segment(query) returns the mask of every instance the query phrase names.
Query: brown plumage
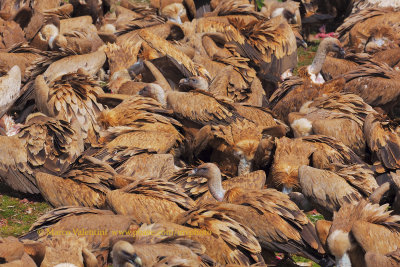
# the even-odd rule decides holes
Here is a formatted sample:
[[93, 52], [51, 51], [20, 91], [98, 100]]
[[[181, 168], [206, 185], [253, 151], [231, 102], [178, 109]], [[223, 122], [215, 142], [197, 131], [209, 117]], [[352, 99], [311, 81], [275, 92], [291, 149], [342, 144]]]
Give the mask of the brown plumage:
[[383, 164], [386, 168], [391, 169], [398, 169], [400, 162], [399, 154], [400, 150], [400, 138], [397, 132], [397, 124], [392, 122], [377, 114], [371, 114], [366, 117], [364, 127], [364, 131], [366, 138], [368, 146], [374, 154]]
[[103, 42], [98, 35], [96, 27], [91, 23], [87, 25], [80, 25], [80, 28], [76, 28], [65, 30], [56, 35], [52, 44], [50, 47], [54, 50], [59, 50], [70, 49], [78, 54], [85, 54], [97, 51], [97, 49], [103, 45]]
[[103, 42], [98, 35], [96, 27], [92, 23], [92, 19], [88, 16], [71, 18], [60, 20], [56, 16], [52, 16], [50, 20], [47, 20], [47, 24], [42, 27], [35, 41], [45, 43], [49, 50], [69, 50], [74, 52], [77, 54], [84, 54], [97, 51], [98, 48], [103, 45]]
[[339, 37], [344, 44], [346, 46], [351, 49], [352, 52], [373, 52], [391, 47], [398, 46], [396, 43], [398, 39], [398, 31], [396, 28], [400, 18], [398, 11], [393, 10], [393, 8], [366, 8], [348, 17], [342, 25], [337, 30]]
[[301, 29], [301, 17], [299, 7], [299, 3], [292, 1], [280, 2], [272, 0], [268, 0], [263, 2], [264, 5], [260, 11], [265, 17], [270, 18], [278, 16], [283, 16], [290, 25], [291, 23], [293, 28]]
[[142, 40], [148, 44], [151, 48], [155, 50], [159, 53], [159, 57], [167, 55], [176, 61], [181, 65], [193, 76], [200, 76], [207, 77], [207, 74], [203, 68], [197, 68], [190, 58], [180, 51], [167, 41], [154, 34], [149, 31], [145, 30], [139, 30], [138, 34]]
[[37, 265], [29, 255], [25, 252], [23, 243], [19, 242], [18, 238], [12, 237], [7, 237], [3, 238], [0, 238], [0, 258], [2, 265], [9, 266], [32, 266], [36, 267]]
[[96, 143], [100, 129], [96, 119], [99, 114], [103, 110], [103, 106], [97, 101], [97, 95], [103, 92], [95, 80], [89, 76], [82, 70], [78, 70], [78, 72], [64, 75], [56, 79], [49, 83], [45, 81], [45, 76], [39, 75], [35, 81], [35, 95], [36, 105], [40, 111], [50, 116], [70, 122], [76, 130], [81, 132], [86, 142]]
[[141, 43], [139, 41], [134, 45], [127, 41], [120, 44], [108, 44], [105, 50], [107, 57], [109, 65], [110, 73], [110, 79], [109, 86], [113, 93], [118, 92], [120, 87], [126, 82], [130, 81], [131, 79], [127, 69], [137, 61], [137, 57], [140, 47]]
[[106, 61], [106, 56], [104, 52], [104, 48], [100, 47], [97, 51], [92, 53], [81, 55], [74, 55], [62, 58], [49, 65], [47, 69], [43, 74], [44, 77], [47, 82], [50, 83], [63, 75], [77, 72], [79, 69], [83, 69], [88, 75], [92, 75], [96, 74]]
[[378, 186], [372, 171], [360, 165], [344, 166], [336, 172], [325, 170], [321, 170], [304, 165], [299, 168], [299, 182], [303, 193], [314, 205], [319, 212], [324, 215], [324, 219], [331, 219], [334, 212], [335, 212], [345, 203], [350, 203], [355, 204], [363, 198], [368, 197]]
[[[119, 231], [138, 230], [138, 224], [131, 217], [122, 215], [116, 215], [112, 212], [108, 210], [101, 210], [92, 208], [77, 206], [65, 206], [63, 207], [57, 208], [50, 211], [38, 218], [36, 222], [30, 227], [30, 231], [21, 237], [22, 239], [39, 240], [45, 237], [52, 232], [56, 232], [62, 230], [71, 232], [75, 229], [99, 230], [116, 231], [116, 234], [120, 234]], [[110, 236], [104, 235], [105, 236], [97, 235], [85, 235], [90, 244], [92, 242], [100, 244], [103, 238], [107, 238]]]
[[365, 262], [367, 267], [379, 266], [384, 267], [394, 267], [399, 265], [400, 263], [400, 249], [396, 249], [398, 250], [385, 254], [385, 255], [373, 252], [367, 252], [365, 255]]
[[21, 28], [20, 25], [13, 21], [6, 21], [2, 19], [0, 19], [0, 31], [3, 33], [0, 40], [0, 49], [8, 49], [25, 41], [25, 38], [24, 33]]
[[387, 64], [391, 67], [395, 69], [395, 70], [399, 70], [400, 66], [400, 59], [399, 54], [400, 48], [392, 48], [394, 49], [389, 49], [377, 52], [372, 55], [372, 59], [376, 61], [383, 62]]
[[116, 172], [124, 176], [133, 176], [137, 179], [148, 178], [168, 179], [176, 170], [176, 166], [174, 164], [174, 157], [170, 154], [158, 154], [154, 151], [143, 149], [123, 147], [104, 147], [89, 154], [98, 159], [108, 163], [111, 167], [115, 168]]
[[235, 70], [233, 66], [228, 65], [216, 76], [210, 85], [209, 91], [216, 96], [220, 96], [227, 97], [231, 99], [235, 102], [261, 107], [266, 100], [266, 97], [260, 81], [256, 76], [251, 83], [246, 83], [240, 73]]
[[114, 24], [117, 31], [116, 35], [121, 36], [117, 39], [124, 39], [136, 34], [135, 30], [152, 27], [166, 23], [166, 19], [158, 15], [156, 9], [152, 7], [141, 5], [134, 6], [132, 10], [122, 6], [116, 6], [116, 12], [117, 18]]
[[[187, 79], [182, 79], [180, 82], [180, 86], [185, 86], [195, 89], [200, 89], [208, 91], [217, 97], [225, 97], [234, 101], [235, 102], [261, 107], [266, 100], [265, 98], [265, 94], [260, 81], [256, 76], [255, 71], [244, 63], [237, 63], [231, 58], [234, 56], [230, 56], [226, 59], [231, 61], [223, 61], [224, 65], [218, 66], [218, 74], [212, 75], [213, 79], [209, 86], [207, 81], [201, 82], [201, 77], [191, 77]], [[212, 61], [213, 64], [220, 64], [216, 61]], [[201, 60], [199, 64], [203, 64]], [[208, 68], [208, 65], [204, 66]], [[225, 68], [222, 70], [219, 68]]]
[[46, 17], [56, 16], [61, 19], [66, 19], [71, 17], [73, 10], [73, 5], [71, 4], [63, 4], [62, 6], [50, 8], [45, 10], [43, 12]]
[[[227, 11], [232, 13], [221, 14], [222, 9], [219, 9], [220, 16], [203, 18], [192, 21], [191, 30], [185, 35], [189, 35], [196, 33], [219, 34], [224, 39], [225, 47], [235, 55], [239, 56], [244, 59], [249, 58], [249, 66], [255, 68], [259, 75], [260, 79], [267, 79], [272, 77], [279, 78], [282, 73], [288, 69], [295, 67], [296, 57], [296, 38], [291, 28], [284, 18], [279, 16], [270, 20], [258, 19], [264, 17], [258, 13], [254, 12], [254, 6], [242, 2], [230, 1], [223, 1], [222, 4], [227, 7]], [[239, 5], [247, 6], [248, 10], [244, 12], [234, 7]], [[251, 15], [245, 16], [246, 12]], [[232, 57], [229, 59], [233, 60], [236, 58]]]
[[48, 117], [40, 113], [37, 113], [29, 115], [25, 124], [17, 135], [6, 137], [2, 136], [3, 140], [3, 144], [1, 147], [2, 161], [0, 170], [2, 182], [6, 184], [17, 191], [33, 194], [39, 193], [34, 176], [34, 172], [39, 170], [45, 172], [56, 174], [65, 171], [68, 167], [81, 153], [83, 149], [82, 137], [76, 134], [76, 132], [70, 127], [66, 121], [58, 120]]
[[356, 13], [363, 9], [371, 7], [383, 8], [388, 7], [393, 7], [394, 9], [398, 9], [399, 5], [400, 4], [396, 1], [380, 0], [353, 0], [351, 1], [352, 7], [352, 11], [351, 9], [352, 14]]
[[45, 256], [40, 266], [46, 267], [50, 267], [55, 266], [58, 264], [72, 264], [78, 267], [95, 267], [99, 264], [95, 256], [89, 249], [90, 244], [82, 237], [75, 235], [58, 235], [47, 238], [41, 241], [46, 245], [46, 251]]
[[154, 179], [142, 179], [134, 182], [119, 190], [110, 191], [107, 195], [107, 203], [117, 214], [130, 215], [138, 221], [144, 223], [158, 222], [162, 220], [172, 221], [179, 214], [193, 207], [194, 203], [192, 199], [185, 194], [181, 188], [175, 184], [164, 180]]
[[17, 48], [16, 51], [8, 52], [0, 52], [0, 71], [1, 73], [5, 73], [9, 71], [12, 67], [16, 65], [20, 68], [21, 74], [21, 78], [23, 81], [27, 81], [29, 77], [28, 72], [29, 67], [33, 65], [36, 60], [40, 60], [38, 59], [42, 57], [36, 52], [38, 51], [27, 52], [29, 51], [20, 51], [24, 49], [21, 49], [19, 52]]
[[364, 258], [365, 252], [373, 252], [385, 255], [397, 249], [400, 242], [399, 223], [400, 217], [395, 215], [390, 215], [390, 211], [387, 211], [387, 205], [380, 206], [376, 204], [372, 205], [365, 200], [361, 200], [358, 204], [344, 204], [339, 211], [335, 214], [332, 225], [330, 229], [327, 244], [331, 253], [336, 257], [336, 262], [340, 267], [340, 264], [351, 264], [353, 266], [366, 266]]
[[[134, 96], [130, 96], [114, 108], [105, 110], [99, 115], [98, 120], [99, 124], [105, 129], [118, 126], [128, 126], [140, 128], [161, 130], [162, 128], [166, 131], [176, 132], [176, 135], [180, 135], [174, 127], [174, 126], [179, 127], [180, 123], [171, 117], [172, 112], [162, 107], [160, 103], [153, 99], [146, 97], [135, 95]], [[152, 124], [160, 124], [155, 126]]]
[[[236, 21], [232, 20], [232, 25], [237, 28], [240, 33], [248, 39], [244, 42], [240, 42], [240, 40], [235, 40], [237, 45], [237, 50], [243, 57], [247, 57], [255, 63], [253, 64], [260, 66], [258, 70], [257, 66], [256, 68], [259, 72], [258, 74], [261, 79], [268, 79], [271, 75], [274, 77], [279, 79], [280, 75], [287, 70], [295, 67], [297, 60], [296, 61], [297, 51], [296, 38], [291, 28], [284, 18], [280, 17], [276, 17], [266, 21], [256, 21], [252, 23], [245, 24], [243, 21], [239, 20]], [[271, 36], [265, 40], [260, 36]]]
[[216, 209], [205, 207], [198, 207], [180, 215], [175, 221], [176, 224], [163, 222], [164, 227], [171, 231], [180, 233], [185, 236], [190, 236], [190, 239], [197, 241], [206, 247], [206, 254], [219, 264], [224, 264], [233, 263], [245, 265], [256, 262], [263, 262], [261, 255], [261, 247], [254, 235], [254, 232], [241, 223], [229, 217], [224, 209]]
[[315, 227], [318, 237], [320, 241], [323, 245], [326, 250], [327, 250], [327, 248], [326, 243], [330, 228], [331, 228], [332, 222], [332, 221], [323, 220], [319, 220], [315, 222]]
[[[191, 174], [193, 168], [186, 168], [179, 171], [169, 178], [168, 180], [176, 183], [182, 187], [185, 191], [191, 198], [195, 199], [196, 203], [202, 204], [205, 203], [216, 202], [215, 198], [211, 194], [208, 190], [208, 181], [206, 177], [199, 176], [195, 174]], [[264, 171], [258, 170], [247, 174], [231, 178], [227, 177], [221, 173], [222, 182], [222, 186], [228, 190], [235, 187], [240, 187], [246, 189], [252, 189], [259, 190], [263, 188], [265, 184], [266, 176]]]
[[276, 148], [273, 161], [267, 182], [268, 185], [281, 190], [288, 191], [299, 188], [298, 177], [298, 168], [302, 165], [309, 165], [310, 161], [309, 158], [315, 150], [315, 147], [303, 142], [301, 139], [290, 139], [286, 137], [279, 138], [281, 139], [275, 138]]
[[0, 96], [0, 117], [2, 117], [13, 104], [16, 99], [20, 96], [21, 82], [21, 71], [17, 64], [10, 69], [6, 75], [0, 78], [0, 89], [1, 87]]
[[396, 105], [399, 94], [398, 86], [400, 77], [399, 73], [391, 68], [386, 63], [370, 62], [372, 63], [365, 64], [347, 73], [343, 77], [346, 82], [342, 91], [354, 93], [362, 97], [365, 102], [373, 107], [379, 107], [386, 111], [389, 115], [395, 115], [397, 111], [396, 109]]
[[322, 96], [304, 104], [301, 108], [299, 112], [290, 113], [288, 118], [295, 137], [299, 137], [314, 134], [319, 134], [329, 136], [341, 141], [361, 157], [365, 156], [366, 143], [363, 131], [365, 117], [369, 114], [376, 114], [375, 110], [356, 95], [350, 94], [341, 94], [336, 93], [326, 96]]
[[234, 120], [235, 113], [234, 112], [234, 108], [229, 104], [218, 100], [208, 93], [201, 90], [187, 92], [165, 91], [159, 86], [152, 84], [152, 86], [145, 87], [140, 93], [141, 95], [154, 98], [166, 108], [172, 109], [177, 117], [182, 120], [182, 119], [189, 120], [200, 125], [224, 123], [228, 123]]
[[[341, 75], [353, 70], [362, 64], [368, 63], [372, 59], [368, 54], [362, 53], [355, 54], [351, 53], [346, 53], [346, 55], [342, 58], [333, 57], [328, 55], [325, 60], [321, 70], [323, 77], [328, 80], [337, 78]], [[382, 58], [379, 58], [379, 61], [382, 61]]]
[[175, 149], [179, 146], [179, 141], [181, 137], [167, 131], [157, 131], [153, 129], [142, 129], [134, 127], [124, 126], [119, 126], [115, 127], [111, 127], [101, 133], [100, 138], [101, 145], [110, 149], [117, 147], [123, 147], [145, 149], [155, 151], [162, 154], [169, 153], [175, 154]]
[[74, 9], [74, 15], [77, 17], [84, 15], [90, 15], [94, 23], [103, 16], [102, 2], [101, 2], [94, 0], [87, 0], [83, 1], [75, 0], [71, 0], [69, 3], [73, 5]]
[[[210, 266], [207, 264], [212, 264], [212, 260], [204, 254], [205, 250], [204, 246], [197, 242], [189, 239], [183, 236], [179, 236], [178, 233], [168, 232], [168, 228], [162, 225], [162, 224], [153, 224], [149, 225], [143, 224], [136, 232], [135, 242], [131, 244], [125, 241], [118, 241], [113, 247], [112, 254], [114, 267], [122, 266], [123, 262], [130, 259], [124, 255], [129, 254], [133, 260], [133, 258], [138, 257], [133, 261], [139, 264], [139, 266], [156, 266], [162, 259], [172, 257], [174, 256], [186, 262], [187, 266]], [[146, 233], [151, 233], [151, 235], [146, 235]]]
[[344, 81], [340, 79], [324, 83], [325, 81], [320, 73], [327, 54], [330, 51], [338, 52], [342, 51], [342, 47], [339, 41], [334, 38], [325, 38], [320, 44], [317, 52], [311, 65], [303, 68], [299, 69], [299, 77], [291, 77], [283, 82], [270, 98], [270, 106], [279, 119], [287, 122], [287, 117], [289, 113], [299, 111], [300, 108], [304, 103], [322, 95], [322, 92], [326, 93], [338, 91], [342, 88]]
[[371, 55], [364, 53], [347, 53], [343, 58], [339, 58], [333, 57], [328, 55], [325, 60], [321, 72], [325, 79], [332, 79], [337, 78], [346, 73], [352, 71], [357, 68], [361, 65], [369, 63], [374, 65], [374, 62], [386, 63], [391, 67], [395, 69], [400, 67], [399, 65], [400, 59], [399, 54], [400, 48], [392, 48], [379, 51]]
[[[53, 207], [70, 206], [78, 206], [103, 208], [105, 204], [105, 194], [114, 187], [118, 187], [119, 179], [123, 180], [123, 177], [117, 177], [117, 174], [115, 170], [107, 164], [88, 156], [83, 156], [76, 160], [61, 177], [40, 172], [36, 176], [37, 185], [42, 195]], [[127, 183], [131, 182], [131, 179], [125, 179]]]
[[106, 129], [102, 134], [101, 142], [105, 143], [108, 141], [110, 142], [104, 145], [109, 148], [120, 146], [125, 146], [131, 148], [138, 148], [154, 150], [160, 153], [172, 153], [182, 140], [182, 136], [179, 131], [181, 125], [178, 121], [168, 116], [172, 113], [162, 107], [158, 102], [151, 99], [140, 96], [132, 96], [126, 99], [112, 110], [106, 110], [99, 115], [98, 122]]
[[[280, 125], [263, 128], [255, 123], [247, 120], [238, 120], [228, 125], [220, 125], [206, 126], [201, 129], [197, 135], [194, 142], [195, 150], [195, 155], [199, 154], [206, 144], [213, 148], [213, 152], [210, 157], [212, 161], [220, 162], [220, 166], [224, 166], [225, 171], [234, 175], [240, 175], [248, 173], [258, 166], [265, 166], [269, 163], [271, 151], [273, 148], [273, 138], [284, 136], [286, 132], [285, 127]], [[207, 128], [210, 131], [207, 133]]]
[[341, 165], [363, 164], [364, 163], [352, 150], [336, 139], [325, 136], [317, 135], [312, 135], [301, 138], [290, 139], [285, 137], [275, 140], [276, 144], [276, 149], [267, 184], [271, 185], [275, 188], [281, 189], [288, 193], [295, 189], [300, 189], [300, 186], [298, 178], [298, 170], [301, 165], [308, 165], [312, 164], [313, 167], [321, 169], [336, 170]]
[[319, 135], [312, 135], [301, 138], [303, 141], [308, 142], [314, 145], [316, 149], [312, 155], [312, 162], [314, 167], [321, 169], [336, 170], [337, 166], [343, 165], [364, 164], [361, 158], [356, 154], [348, 147], [338, 140], [327, 136]]
[[165, 92], [162, 88], [153, 84], [152, 85], [144, 88], [140, 93], [141, 95], [151, 97], [157, 100], [165, 107], [174, 110], [175, 116], [184, 121], [190, 121], [200, 126], [209, 125], [216, 125], [220, 124], [225, 125], [238, 119], [243, 118], [253, 122], [262, 127], [277, 126], [279, 123], [272, 115], [271, 111], [265, 108], [260, 108], [246, 105], [234, 104], [224, 99], [220, 99], [203, 90], [195, 90], [187, 92], [181, 92], [169, 91]]
[[[322, 255], [317, 251], [324, 252], [318, 241], [312, 225], [307, 218], [289, 198], [289, 197], [273, 189], [255, 190], [248, 190], [237, 187], [226, 190], [222, 189], [221, 176], [220, 171], [216, 165], [211, 163], [206, 163], [193, 170], [193, 174], [206, 177], [208, 181], [208, 185], [210, 192], [216, 200], [232, 204], [222, 205], [209, 204], [215, 209], [228, 210], [227, 215], [249, 226], [255, 233], [263, 248], [274, 251], [282, 251], [294, 253], [304, 253], [315, 260]], [[286, 246], [287, 242], [293, 245]], [[267, 225], [261, 226], [265, 223]]]
[[[21, 237], [24, 241], [28, 239], [40, 241], [46, 239], [48, 235], [59, 236], [64, 236], [69, 233], [72, 235], [77, 235], [85, 239], [88, 245], [88, 249], [94, 253], [98, 259], [98, 264], [101, 266], [107, 263], [108, 254], [110, 249], [110, 239], [120, 236], [128, 235], [132, 235], [139, 227], [138, 223], [130, 216], [116, 215], [107, 210], [100, 210], [91, 208], [74, 206], [67, 206], [58, 208], [50, 211], [39, 218], [31, 227], [29, 232]], [[84, 234], [85, 232], [90, 234]]]

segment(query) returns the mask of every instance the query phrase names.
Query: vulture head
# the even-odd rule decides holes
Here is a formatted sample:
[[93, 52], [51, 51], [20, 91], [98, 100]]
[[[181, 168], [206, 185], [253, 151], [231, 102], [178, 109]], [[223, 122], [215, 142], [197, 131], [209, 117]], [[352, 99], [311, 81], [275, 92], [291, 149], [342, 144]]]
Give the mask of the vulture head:
[[140, 267], [142, 266], [142, 262], [135, 252], [134, 247], [129, 243], [125, 241], [118, 241], [113, 247], [112, 252], [113, 266], [118, 267]]
[[166, 97], [164, 89], [159, 85], [154, 83], [149, 83], [151, 84], [146, 85], [143, 89], [138, 92], [138, 94], [145, 97], [149, 97], [154, 99], [158, 101], [164, 107], [166, 107]]
[[[297, 15], [299, 14], [299, 3], [293, 1], [289, 1], [287, 2], [286, 2], [280, 7], [274, 9], [271, 15], [271, 19], [275, 17], [280, 16], [284, 17], [289, 24], [297, 24], [302, 22], [298, 21]], [[265, 7], [262, 8], [265, 9]], [[263, 12], [263, 10], [260, 11]]]
[[285, 8], [282, 13], [283, 17], [287, 20], [289, 24], [297, 24], [297, 20], [296, 13], [291, 11], [291, 10]]
[[161, 11], [161, 15], [165, 17], [170, 21], [180, 24], [182, 24], [182, 22], [181, 17], [186, 15], [186, 10], [182, 3], [174, 3], [164, 7]]
[[320, 44], [317, 51], [313, 61], [311, 65], [308, 68], [308, 72], [310, 76], [311, 79], [314, 83], [321, 84], [325, 82], [321, 74], [320, 73], [321, 70], [325, 60], [328, 53], [331, 52], [339, 53], [339, 54], [344, 56], [345, 52], [342, 45], [338, 39], [332, 37], [328, 37], [323, 40]]
[[294, 31], [294, 32], [296, 39], [296, 43], [297, 47], [301, 47], [300, 46], [304, 48], [305, 49], [309, 48], [307, 43], [304, 39], [302, 35], [297, 31]]
[[222, 181], [221, 174], [220, 170], [216, 164], [212, 163], [205, 163], [200, 165], [196, 168], [189, 172], [189, 176], [198, 176], [205, 177], [208, 181], [208, 186], [209, 190], [212, 195], [216, 200], [221, 201], [224, 199], [225, 191], [222, 186]]
[[198, 89], [206, 91], [208, 91], [209, 86], [208, 82], [205, 78], [198, 76], [194, 77], [186, 78], [180, 80], [179, 85], [181, 87], [187, 87], [193, 90], [194, 89]]
[[39, 33], [40, 40], [41, 39], [47, 42], [50, 48], [53, 49], [53, 45], [56, 38], [59, 34], [60, 25], [60, 21], [58, 17], [56, 16], [51, 16], [48, 20], [46, 24], [41, 29]]
[[59, 29], [53, 24], [46, 24], [41, 30], [39, 34], [40, 38], [48, 43], [49, 46], [52, 50], [54, 42], [54, 41], [59, 34]]

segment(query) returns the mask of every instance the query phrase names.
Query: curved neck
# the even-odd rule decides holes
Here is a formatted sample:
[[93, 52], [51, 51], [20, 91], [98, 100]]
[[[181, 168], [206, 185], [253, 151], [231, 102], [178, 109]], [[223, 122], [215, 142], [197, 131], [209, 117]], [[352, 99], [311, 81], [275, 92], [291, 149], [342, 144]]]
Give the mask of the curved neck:
[[326, 46], [327, 45], [322, 44], [319, 46], [313, 61], [309, 68], [309, 71], [314, 74], [318, 74], [321, 70], [328, 52]]
[[221, 174], [219, 170], [214, 170], [212, 174], [212, 177], [207, 177], [209, 178], [208, 183], [209, 190], [212, 196], [218, 201], [223, 201], [226, 192], [223, 188], [222, 185], [222, 181]]
[[251, 172], [252, 162], [249, 162], [243, 155], [240, 159], [238, 166], [238, 176], [247, 174]]
[[164, 91], [165, 90], [160, 89], [162, 90], [157, 90], [157, 91], [155, 95], [155, 99], [165, 108], [167, 107], [166, 94]]

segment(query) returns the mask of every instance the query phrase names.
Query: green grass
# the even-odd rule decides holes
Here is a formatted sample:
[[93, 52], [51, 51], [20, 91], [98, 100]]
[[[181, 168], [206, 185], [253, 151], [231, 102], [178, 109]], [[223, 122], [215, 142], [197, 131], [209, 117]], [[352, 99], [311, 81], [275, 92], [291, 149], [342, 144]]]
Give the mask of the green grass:
[[314, 223], [319, 220], [324, 220], [324, 218], [321, 214], [317, 213], [318, 214], [307, 214], [307, 217]]
[[2, 237], [11, 235], [16, 237], [27, 232], [32, 224], [42, 215], [46, 212], [50, 210], [50, 206], [44, 202], [38, 202], [30, 201], [26, 199], [22, 199], [16, 198], [6, 195], [0, 195], [0, 236]]
[[312, 267], [320, 267], [320, 265], [316, 264], [318, 263], [313, 262], [306, 258], [304, 258], [300, 256], [293, 255], [292, 258], [296, 263], [303, 262], [310, 262], [312, 263]]

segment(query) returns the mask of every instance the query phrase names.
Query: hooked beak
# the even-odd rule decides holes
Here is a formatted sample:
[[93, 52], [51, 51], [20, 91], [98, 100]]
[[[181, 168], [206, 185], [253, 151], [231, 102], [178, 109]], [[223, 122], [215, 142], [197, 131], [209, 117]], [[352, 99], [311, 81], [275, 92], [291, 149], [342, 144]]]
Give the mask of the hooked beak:
[[305, 49], [307, 49], [308, 45], [307, 46], [306, 40], [305, 42], [301, 36], [296, 36], [296, 41], [297, 47], [301, 46], [302, 47]]
[[140, 257], [138, 257], [135, 253], [132, 258], [127, 261], [132, 264], [134, 266], [142, 266], [142, 261]]
[[179, 81], [179, 85], [186, 85], [189, 81], [189, 79], [185, 78], [184, 78]]
[[292, 24], [297, 24], [297, 17], [295, 16], [289, 19], [291, 20], [289, 22]]
[[191, 170], [188, 174], [188, 176], [195, 176], [197, 172], [197, 169], [195, 168]]
[[308, 47], [308, 44], [303, 40], [302, 40], [300, 45], [305, 49], [309, 48]]
[[142, 72], [143, 72], [145, 65], [144, 67], [144, 63], [140, 58], [139, 60], [128, 68], [128, 71], [129, 75], [133, 78], [140, 74]]
[[287, 194], [287, 195], [291, 193], [292, 192], [292, 188], [290, 187], [288, 187], [284, 185], [282, 189], [282, 193]]
[[169, 18], [170, 21], [173, 22], [180, 24], [182, 24], [182, 20], [181, 20], [180, 16], [177, 16], [177, 18]]

